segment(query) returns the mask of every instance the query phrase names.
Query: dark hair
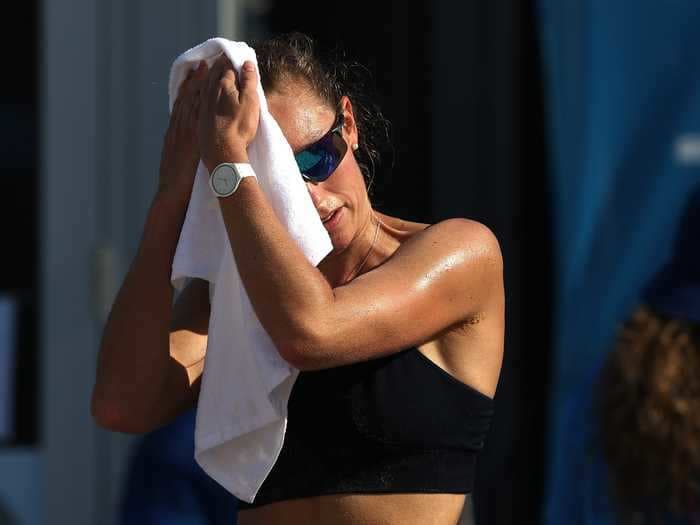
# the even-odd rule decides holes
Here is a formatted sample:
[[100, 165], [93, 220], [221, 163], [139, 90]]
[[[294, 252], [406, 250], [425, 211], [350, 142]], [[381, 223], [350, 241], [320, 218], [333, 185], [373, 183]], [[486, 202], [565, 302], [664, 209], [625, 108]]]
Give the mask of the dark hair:
[[355, 61], [347, 60], [344, 51], [338, 47], [329, 51], [325, 54], [321, 54], [310, 36], [297, 32], [291, 32], [253, 43], [252, 46], [256, 52], [262, 86], [265, 91], [271, 91], [290, 80], [300, 78], [307, 82], [313, 91], [332, 108], [338, 108], [343, 95], [348, 96], [352, 104], [358, 130], [358, 149], [355, 154], [367, 186], [368, 195], [372, 195], [372, 188], [377, 167], [380, 162], [380, 151], [390, 147], [390, 125], [376, 103], [375, 88], [368, 69]]
[[610, 471], [618, 510], [622, 519], [640, 512], [673, 512], [687, 516], [700, 499], [700, 326], [692, 322], [670, 318], [643, 305], [637, 309], [620, 330], [615, 345], [603, 368], [598, 395], [599, 437], [603, 454]]

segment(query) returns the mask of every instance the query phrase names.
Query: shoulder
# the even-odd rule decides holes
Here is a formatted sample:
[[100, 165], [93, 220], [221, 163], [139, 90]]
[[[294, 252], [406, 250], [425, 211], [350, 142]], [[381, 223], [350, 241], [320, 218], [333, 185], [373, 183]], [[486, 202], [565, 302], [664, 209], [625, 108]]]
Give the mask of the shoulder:
[[427, 288], [432, 288], [437, 292], [442, 289], [441, 297], [451, 302], [465, 300], [471, 314], [492, 306], [498, 306], [503, 300], [503, 260], [499, 242], [492, 230], [482, 223], [464, 218], [450, 218], [418, 229], [403, 242], [394, 255], [409, 262], [406, 264], [422, 270], [422, 276], [419, 282], [413, 284]]
[[433, 241], [447, 242], [453, 245], [461, 243], [472, 248], [479, 248], [482, 253], [500, 259], [501, 255], [500, 246], [496, 236], [490, 228], [477, 221], [461, 217], [449, 218], [433, 224], [410, 221], [378, 212], [375, 212], [382, 222], [388, 233], [396, 238], [402, 246], [409, 240], [408, 246], [416, 242], [423, 242], [427, 239]]
[[434, 239], [439, 239], [476, 251], [487, 258], [502, 259], [500, 245], [493, 231], [485, 225], [476, 221], [464, 218], [450, 218], [431, 225], [422, 232], [426, 235], [432, 235]]
[[[464, 218], [450, 218], [425, 227], [417, 231], [401, 245], [400, 249], [403, 253], [415, 256], [421, 255], [450, 264], [454, 267], [472, 271], [477, 267], [498, 274], [502, 272], [503, 260], [500, 245], [497, 238], [491, 229], [479, 222]], [[449, 256], [449, 261], [444, 259]]]

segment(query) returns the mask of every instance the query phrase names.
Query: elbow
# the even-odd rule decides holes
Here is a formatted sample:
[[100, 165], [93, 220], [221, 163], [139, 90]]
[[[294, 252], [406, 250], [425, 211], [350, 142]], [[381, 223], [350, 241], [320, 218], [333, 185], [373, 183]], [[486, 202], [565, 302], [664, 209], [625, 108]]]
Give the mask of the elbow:
[[91, 414], [96, 424], [100, 427], [106, 430], [121, 432], [123, 428], [123, 418], [120, 412], [111, 407], [96, 405], [93, 403], [91, 407]]
[[91, 405], [91, 414], [93, 419], [98, 426], [104, 429], [114, 431], [119, 431], [122, 418], [121, 412], [114, 407], [102, 402], [97, 401], [93, 394]]
[[101, 400], [93, 394], [91, 405], [91, 414], [96, 424], [103, 429], [115, 432], [134, 434], [144, 434], [154, 429], [145, 423], [145, 420], [135, 417], [134, 412], [129, 410], [128, 408], [117, 403]]
[[315, 362], [305, 353], [297, 350], [287, 349], [283, 354], [280, 350], [281, 357], [291, 366], [301, 371], [308, 371], [317, 369], [318, 367], [314, 365]]
[[326, 348], [323, 343], [323, 339], [320, 335], [309, 330], [304, 330], [300, 336], [293, 338], [289, 338], [282, 342], [276, 345], [280, 356], [291, 366], [301, 371], [306, 371], [317, 370], [324, 367], [320, 365], [321, 359], [321, 349]]
[[281, 357], [291, 366], [301, 371], [306, 371], [310, 369], [310, 362], [308, 352], [304, 351], [302, 346], [290, 344], [285, 344], [283, 345], [277, 345], [278, 351]]

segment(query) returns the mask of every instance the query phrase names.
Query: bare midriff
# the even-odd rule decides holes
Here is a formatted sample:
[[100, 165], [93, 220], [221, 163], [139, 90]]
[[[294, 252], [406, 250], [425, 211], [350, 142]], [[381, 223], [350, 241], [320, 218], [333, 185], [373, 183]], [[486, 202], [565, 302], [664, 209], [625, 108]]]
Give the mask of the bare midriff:
[[238, 517], [238, 525], [425, 525], [457, 525], [459, 521], [465, 501], [465, 494], [455, 494], [403, 493], [401, 494], [337, 494], [306, 498], [292, 499], [240, 511]]

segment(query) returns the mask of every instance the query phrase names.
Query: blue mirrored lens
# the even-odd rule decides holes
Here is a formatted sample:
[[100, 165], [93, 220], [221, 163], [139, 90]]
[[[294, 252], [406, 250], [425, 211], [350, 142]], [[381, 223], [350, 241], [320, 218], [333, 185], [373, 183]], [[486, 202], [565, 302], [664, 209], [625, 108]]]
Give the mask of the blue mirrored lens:
[[295, 155], [295, 157], [298, 165], [301, 172], [305, 173], [311, 170], [318, 165], [318, 163], [322, 161], [322, 155], [308, 150], [305, 150]]
[[296, 154], [295, 157], [300, 170], [305, 176], [314, 181], [322, 181], [328, 178], [336, 168], [345, 152], [340, 146], [340, 143], [345, 146], [345, 142], [339, 137], [340, 140], [334, 140], [335, 133], [325, 136], [320, 140], [308, 148]]

